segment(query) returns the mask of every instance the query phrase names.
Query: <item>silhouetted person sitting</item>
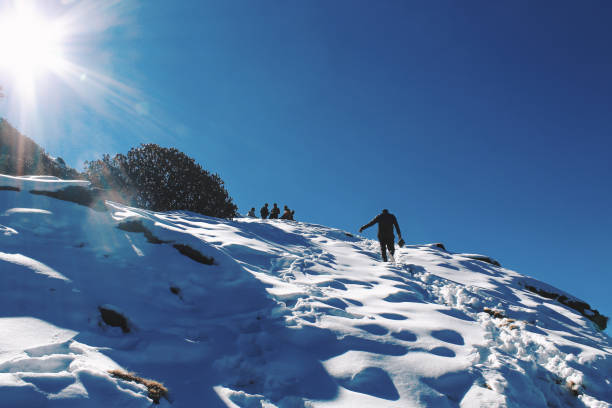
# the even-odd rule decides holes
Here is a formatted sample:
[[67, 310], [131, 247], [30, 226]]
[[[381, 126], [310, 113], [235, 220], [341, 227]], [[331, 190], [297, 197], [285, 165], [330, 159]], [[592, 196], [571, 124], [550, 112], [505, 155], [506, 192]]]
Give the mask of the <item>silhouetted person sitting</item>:
[[260, 214], [262, 219], [266, 219], [267, 218], [269, 214], [268, 203], [264, 203], [266, 204], [260, 209]]
[[270, 219], [278, 219], [278, 218], [280, 214], [280, 210], [277, 206], [277, 203], [275, 203], [274, 202], [273, 207], [270, 213]]
[[293, 216], [295, 212], [295, 211], [290, 210], [285, 204], [284, 208], [284, 212], [280, 218], [282, 219], [289, 220], [293, 220]]
[[254, 207], [248, 212], [247, 216], [250, 217], [256, 218], [254, 217], [256, 217], [255, 213], [255, 209]]
[[381, 252], [383, 261], [387, 261], [386, 249], [388, 249], [391, 256], [394, 256], [395, 248], [394, 242], [395, 238], [393, 230], [393, 226], [396, 230], [401, 241], [401, 232], [396, 218], [393, 214], [389, 213], [387, 209], [383, 209], [381, 214], [377, 215], [373, 220], [359, 229], [360, 234], [364, 230], [378, 223], [378, 237], [380, 244]]

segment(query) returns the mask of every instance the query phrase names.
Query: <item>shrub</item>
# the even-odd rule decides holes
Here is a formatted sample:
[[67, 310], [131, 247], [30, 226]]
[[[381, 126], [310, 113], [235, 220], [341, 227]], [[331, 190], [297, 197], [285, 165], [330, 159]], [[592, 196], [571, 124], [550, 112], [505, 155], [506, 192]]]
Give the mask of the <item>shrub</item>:
[[153, 144], [144, 144], [137, 148], [132, 148], [127, 155], [118, 154], [111, 159], [109, 155], [104, 155], [102, 159], [85, 163], [85, 172], [87, 179], [91, 181], [93, 186], [110, 190], [114, 192], [118, 201], [139, 207], [156, 211], [186, 210], [221, 218], [230, 218], [237, 215], [237, 208], [224, 187], [224, 183], [220, 177], [205, 170], [190, 157], [174, 148], [166, 148]]
[[133, 199], [136, 194], [136, 189], [128, 175], [127, 162], [126, 156], [119, 154], [112, 158], [108, 154], [104, 154], [102, 159], [89, 162], [85, 161], [85, 177], [91, 182], [92, 186], [100, 188], [106, 191], [111, 200], [131, 204]]

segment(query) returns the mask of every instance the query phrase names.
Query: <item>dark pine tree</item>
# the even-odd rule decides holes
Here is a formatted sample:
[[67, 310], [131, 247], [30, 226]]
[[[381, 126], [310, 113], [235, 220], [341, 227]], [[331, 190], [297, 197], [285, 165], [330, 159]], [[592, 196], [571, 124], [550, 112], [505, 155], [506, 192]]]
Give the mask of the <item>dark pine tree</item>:
[[237, 215], [237, 208], [224, 187], [224, 183], [220, 177], [205, 170], [190, 157], [174, 148], [166, 148], [153, 144], [146, 144], [131, 149], [126, 156], [119, 154], [112, 158], [105, 154], [102, 159], [86, 163], [85, 174], [94, 186], [114, 192], [117, 200], [139, 207], [157, 211], [186, 210], [221, 218], [230, 218]]

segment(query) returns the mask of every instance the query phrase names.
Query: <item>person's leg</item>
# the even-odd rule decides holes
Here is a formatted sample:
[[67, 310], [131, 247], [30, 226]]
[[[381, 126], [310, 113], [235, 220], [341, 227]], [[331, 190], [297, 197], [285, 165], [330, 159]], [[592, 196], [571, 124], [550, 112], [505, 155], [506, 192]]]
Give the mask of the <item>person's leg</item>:
[[386, 246], [386, 242], [382, 239], [379, 239], [380, 246], [382, 258], [384, 262], [387, 262]]
[[389, 257], [392, 262], [395, 262], [395, 259], [394, 254], [395, 250], [394, 243], [392, 239], [391, 239], [386, 243], [389, 254]]

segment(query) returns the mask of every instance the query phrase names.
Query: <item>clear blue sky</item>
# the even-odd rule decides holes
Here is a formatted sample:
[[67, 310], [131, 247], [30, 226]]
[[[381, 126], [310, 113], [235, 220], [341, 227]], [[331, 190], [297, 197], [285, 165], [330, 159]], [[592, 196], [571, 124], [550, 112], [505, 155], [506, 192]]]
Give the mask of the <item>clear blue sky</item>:
[[[610, 263], [612, 252], [612, 3], [608, 1], [520, 1], [504, 2], [311, 0], [307, 1], [125, 1], [116, 5], [97, 8], [86, 2], [43, 2], [47, 16], [59, 17], [83, 8], [66, 55], [91, 72], [57, 81], [50, 73], [40, 80], [38, 114], [26, 117], [8, 100], [19, 95], [6, 84], [7, 99], [0, 103], [0, 113], [42, 145], [75, 167], [106, 152], [114, 154], [146, 141], [179, 148], [222, 177], [242, 212], [272, 201], [295, 209], [297, 219], [355, 231], [385, 207], [396, 214], [408, 243], [443, 242], [451, 251], [484, 253], [498, 259], [505, 266], [544, 281], [583, 298], [606, 315], [612, 315]], [[96, 71], [119, 82], [96, 81]], [[107, 22], [91, 23], [107, 13]], [[375, 237], [374, 228], [365, 235]]]

